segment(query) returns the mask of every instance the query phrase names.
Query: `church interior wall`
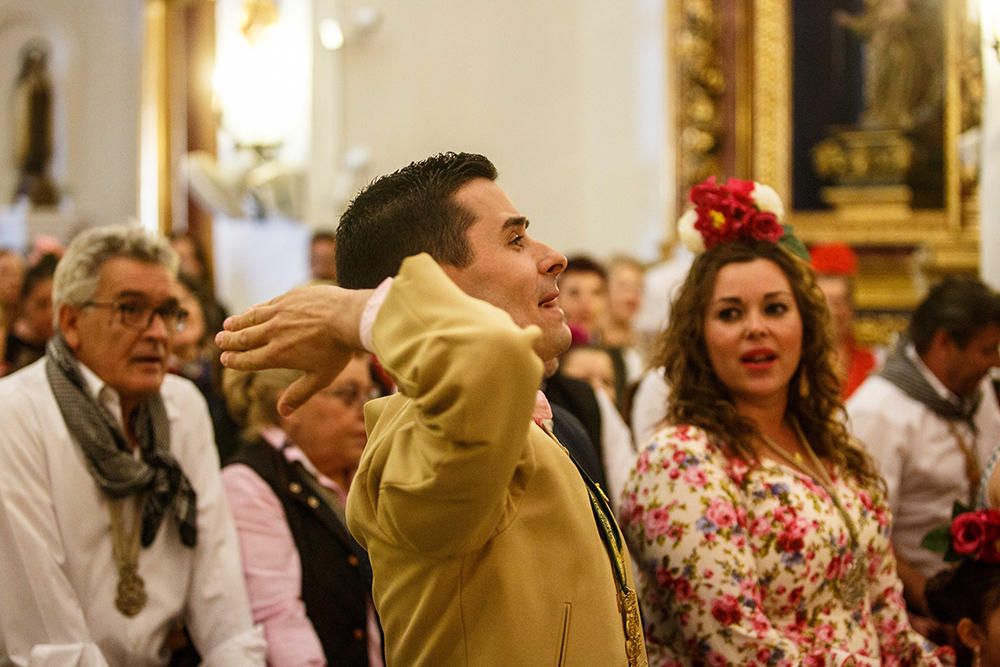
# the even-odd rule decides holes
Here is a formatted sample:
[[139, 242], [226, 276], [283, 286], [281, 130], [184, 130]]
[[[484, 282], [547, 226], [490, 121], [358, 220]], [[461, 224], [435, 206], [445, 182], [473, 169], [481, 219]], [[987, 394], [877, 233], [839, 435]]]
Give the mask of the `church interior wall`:
[[17, 179], [13, 161], [14, 122], [10, 100], [17, 74], [17, 54], [28, 39], [41, 38], [51, 46], [50, 66], [54, 92], [53, 134], [55, 147], [50, 170], [64, 196], [60, 212], [72, 224], [106, 224], [136, 217], [138, 180], [137, 174], [138, 154], [139, 82], [142, 36], [142, 3], [126, 0], [101, 0], [97, 2], [80, 2], [76, 0], [15, 0], [0, 4], [0, 89], [5, 101], [0, 107], [0, 156], [0, 202], [9, 203]]

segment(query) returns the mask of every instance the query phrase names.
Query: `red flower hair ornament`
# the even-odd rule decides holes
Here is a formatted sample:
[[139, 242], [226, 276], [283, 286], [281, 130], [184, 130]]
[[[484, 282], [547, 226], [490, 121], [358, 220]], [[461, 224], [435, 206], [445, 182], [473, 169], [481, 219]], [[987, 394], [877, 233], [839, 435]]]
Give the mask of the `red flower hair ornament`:
[[1000, 509], [983, 509], [972, 511], [960, 503], [954, 503], [953, 516], [950, 526], [943, 526], [929, 532], [921, 542], [921, 546], [935, 552], [944, 553], [944, 561], [956, 561], [962, 558], [967, 558], [985, 563], [994, 564], [1000, 563]]
[[772, 187], [754, 181], [730, 178], [723, 184], [719, 184], [713, 176], [691, 188], [689, 197], [693, 207], [684, 213], [678, 221], [678, 235], [683, 244], [695, 254], [699, 254], [718, 245], [738, 240], [756, 240], [778, 243], [797, 256], [809, 262], [809, 254], [805, 246], [794, 235], [790, 226], [781, 224], [784, 217], [784, 207], [779, 196]]

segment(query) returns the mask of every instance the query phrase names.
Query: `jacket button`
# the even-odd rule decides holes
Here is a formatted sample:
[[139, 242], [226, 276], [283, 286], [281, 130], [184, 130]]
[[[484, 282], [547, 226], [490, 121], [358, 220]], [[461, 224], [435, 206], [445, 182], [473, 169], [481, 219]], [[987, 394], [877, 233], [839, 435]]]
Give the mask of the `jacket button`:
[[347, 558], [348, 564], [354, 567], [358, 566], [360, 562], [357, 556], [353, 554], [349, 554]]
[[290, 492], [294, 494], [298, 494], [303, 490], [300, 484], [296, 482], [291, 482], [288, 487]]
[[354, 639], [358, 640], [359, 641], [363, 639], [364, 639], [364, 631], [359, 628], [354, 630], [352, 634], [353, 634]]
[[314, 496], [310, 496], [307, 500], [307, 504], [314, 509], [318, 508], [320, 504], [319, 500]]

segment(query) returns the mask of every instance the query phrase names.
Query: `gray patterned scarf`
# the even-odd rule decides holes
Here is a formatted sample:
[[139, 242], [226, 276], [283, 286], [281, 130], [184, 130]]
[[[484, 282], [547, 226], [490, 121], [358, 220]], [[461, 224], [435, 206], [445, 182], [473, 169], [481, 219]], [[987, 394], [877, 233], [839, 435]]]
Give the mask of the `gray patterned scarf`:
[[177, 520], [182, 544], [192, 548], [197, 542], [196, 493], [169, 448], [169, 425], [162, 397], [157, 393], [141, 402], [132, 418], [142, 458], [137, 460], [130, 452], [125, 438], [112, 415], [91, 396], [79, 371], [75, 357], [60, 334], [56, 334], [48, 343], [45, 362], [47, 378], [69, 432], [85, 454], [89, 472], [100, 488], [110, 497], [119, 498], [135, 494], [145, 494], [142, 509], [141, 543], [146, 548], [152, 543], [168, 508], [172, 510]]
[[893, 384], [910, 397], [919, 402], [944, 419], [952, 421], [965, 421], [974, 433], [978, 432], [973, 418], [982, 398], [982, 392], [978, 390], [969, 397], [960, 397], [961, 403], [955, 403], [944, 398], [933, 388], [907, 353], [908, 340], [903, 338], [890, 356], [879, 375]]

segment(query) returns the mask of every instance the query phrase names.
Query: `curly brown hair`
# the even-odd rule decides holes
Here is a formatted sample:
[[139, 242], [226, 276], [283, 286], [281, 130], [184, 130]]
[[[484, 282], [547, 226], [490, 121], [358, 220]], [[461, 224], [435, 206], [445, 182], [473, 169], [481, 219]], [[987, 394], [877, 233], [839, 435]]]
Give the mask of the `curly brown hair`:
[[752, 442], [761, 440], [761, 434], [754, 421], [737, 413], [731, 393], [719, 378], [711, 364], [705, 340], [705, 318], [719, 271], [726, 265], [763, 259], [773, 262], [788, 278], [802, 322], [802, 350], [799, 364], [790, 381], [786, 415], [799, 423], [806, 438], [816, 453], [852, 475], [868, 488], [880, 488], [881, 482], [870, 457], [850, 437], [844, 425], [844, 408], [840, 396], [840, 383], [835, 369], [833, 337], [825, 299], [808, 264], [776, 244], [765, 241], [741, 240], [717, 246], [696, 258], [672, 305], [669, 325], [659, 341], [654, 366], [662, 366], [670, 391], [665, 422], [698, 426], [729, 451], [750, 464], [758, 459]]

